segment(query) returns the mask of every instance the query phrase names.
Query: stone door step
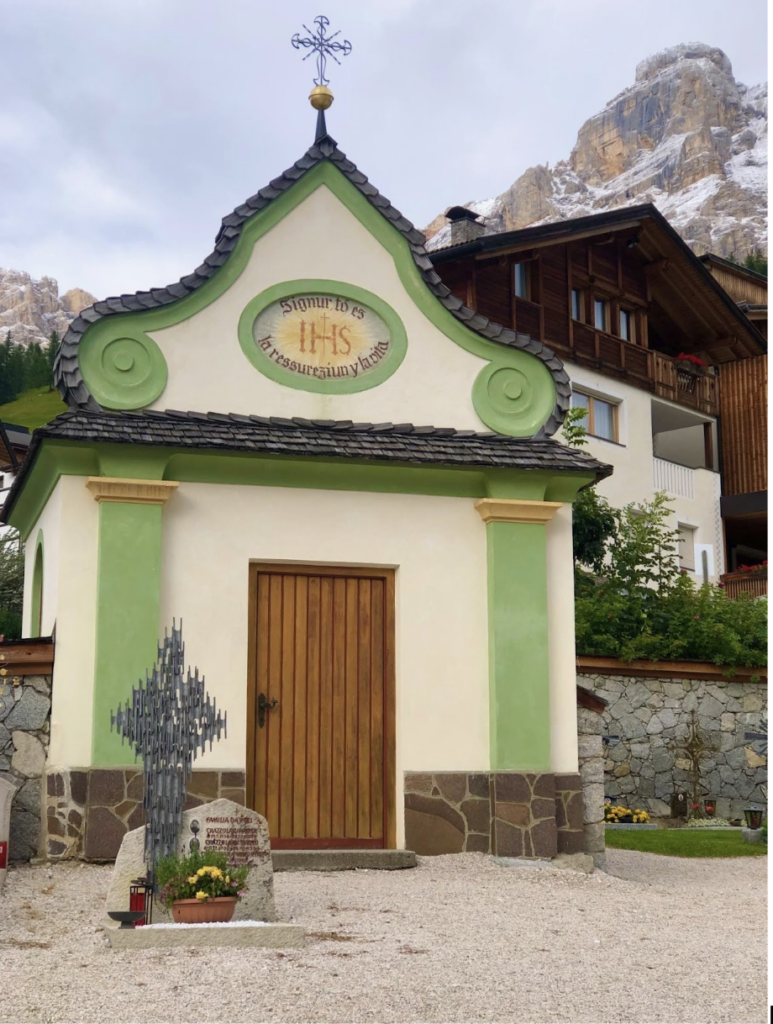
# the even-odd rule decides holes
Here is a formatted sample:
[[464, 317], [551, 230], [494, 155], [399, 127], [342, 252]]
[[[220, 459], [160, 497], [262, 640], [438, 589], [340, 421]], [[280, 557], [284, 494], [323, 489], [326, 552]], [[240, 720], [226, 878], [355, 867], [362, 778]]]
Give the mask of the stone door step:
[[273, 871], [330, 871], [364, 869], [371, 870], [391, 870], [413, 868], [417, 864], [415, 852], [406, 850], [352, 849], [333, 849], [329, 850], [272, 850]]

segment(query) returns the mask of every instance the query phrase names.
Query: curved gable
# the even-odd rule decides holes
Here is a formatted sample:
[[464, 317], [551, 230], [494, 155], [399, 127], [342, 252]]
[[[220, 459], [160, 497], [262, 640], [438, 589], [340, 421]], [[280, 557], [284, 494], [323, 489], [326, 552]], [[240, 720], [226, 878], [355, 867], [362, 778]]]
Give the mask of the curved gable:
[[[463, 305], [439, 279], [424, 249], [424, 236], [385, 199], [328, 136], [314, 144], [304, 157], [224, 219], [213, 252], [195, 272], [169, 287], [108, 299], [84, 311], [73, 323], [61, 345], [55, 371], [60, 392], [71, 408], [82, 410], [168, 408], [167, 361], [158, 343], [166, 330], [170, 334], [212, 304], [240, 279], [260, 238], [266, 246], [273, 228], [324, 185], [354, 214], [389, 252], [407, 294], [436, 329], [474, 357], [472, 404], [481, 422], [497, 432], [517, 436], [553, 433], [561, 423], [569, 400], [569, 381], [560, 361], [541, 342], [493, 323]], [[263, 408], [223, 409], [217, 411], [264, 412]], [[212, 337], [213, 357], [224, 338]]]

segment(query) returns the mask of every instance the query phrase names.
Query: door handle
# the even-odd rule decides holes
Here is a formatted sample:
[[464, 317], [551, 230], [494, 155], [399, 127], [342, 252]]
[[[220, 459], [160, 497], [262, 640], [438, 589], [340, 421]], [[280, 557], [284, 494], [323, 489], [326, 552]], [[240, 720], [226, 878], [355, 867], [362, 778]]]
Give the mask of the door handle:
[[261, 692], [258, 696], [258, 700], [257, 704], [258, 708], [258, 727], [263, 728], [265, 724], [265, 720], [266, 712], [275, 709], [278, 705], [278, 701], [275, 697], [272, 701], [268, 701], [265, 694]]

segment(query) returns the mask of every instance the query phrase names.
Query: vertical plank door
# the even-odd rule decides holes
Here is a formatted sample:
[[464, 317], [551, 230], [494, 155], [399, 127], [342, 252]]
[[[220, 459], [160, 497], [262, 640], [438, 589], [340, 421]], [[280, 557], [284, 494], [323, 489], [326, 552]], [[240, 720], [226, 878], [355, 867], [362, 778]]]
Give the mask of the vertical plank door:
[[267, 819], [274, 848], [390, 847], [395, 845], [394, 800], [394, 576], [392, 570], [363, 570], [254, 564], [250, 569], [250, 617], [247, 787], [249, 804]]

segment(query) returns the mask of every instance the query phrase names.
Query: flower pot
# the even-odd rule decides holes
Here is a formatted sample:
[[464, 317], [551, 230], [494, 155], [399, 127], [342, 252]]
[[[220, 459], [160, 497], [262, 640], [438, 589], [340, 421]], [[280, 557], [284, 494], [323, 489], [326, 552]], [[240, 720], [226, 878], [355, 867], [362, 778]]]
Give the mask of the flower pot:
[[172, 915], [175, 923], [188, 924], [198, 924], [230, 921], [233, 916], [238, 897], [211, 897], [207, 900], [191, 899], [178, 900], [172, 903]]

